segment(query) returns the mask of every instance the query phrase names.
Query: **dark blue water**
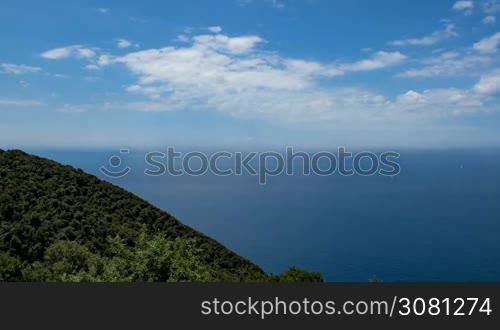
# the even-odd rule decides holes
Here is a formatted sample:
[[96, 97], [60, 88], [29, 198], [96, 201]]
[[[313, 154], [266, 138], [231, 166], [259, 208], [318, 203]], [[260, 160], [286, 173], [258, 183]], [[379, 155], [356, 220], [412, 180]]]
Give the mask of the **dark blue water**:
[[[123, 179], [107, 180], [134, 193], [176, 216], [183, 222], [207, 234], [270, 272], [282, 272], [291, 265], [322, 273], [328, 281], [365, 281], [375, 276], [384, 281], [500, 281], [500, 150], [399, 151], [401, 155], [402, 174], [392, 178], [379, 176], [366, 177], [333, 175], [328, 177], [308, 176], [282, 176], [270, 178], [268, 185], [261, 186], [255, 177], [245, 176], [217, 177], [209, 174], [201, 177], [181, 176], [148, 177], [141, 173], [145, 167], [143, 159], [144, 153], [132, 153], [123, 160], [134, 169]], [[29, 150], [34, 153], [77, 167], [103, 178], [97, 169], [117, 152], [109, 151]]]

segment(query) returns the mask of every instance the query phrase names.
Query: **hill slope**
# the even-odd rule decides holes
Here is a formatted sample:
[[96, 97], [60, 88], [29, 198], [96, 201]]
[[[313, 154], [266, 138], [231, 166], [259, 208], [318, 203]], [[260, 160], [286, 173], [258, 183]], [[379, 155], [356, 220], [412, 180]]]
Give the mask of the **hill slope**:
[[53, 161], [30, 155], [18, 150], [4, 151], [0, 150], [0, 280], [9, 281], [269, 281], [315, 281], [320, 280], [319, 275], [294, 269], [280, 276], [271, 276], [264, 273], [259, 267], [229, 250], [210, 238], [184, 225], [172, 216], [124, 190], [69, 166], [64, 166]]

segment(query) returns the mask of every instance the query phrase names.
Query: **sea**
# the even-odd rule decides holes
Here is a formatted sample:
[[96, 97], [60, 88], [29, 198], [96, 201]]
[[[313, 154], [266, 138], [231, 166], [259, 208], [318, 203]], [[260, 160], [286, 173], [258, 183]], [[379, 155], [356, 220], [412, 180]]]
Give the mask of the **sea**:
[[[254, 262], [271, 274], [282, 272], [293, 266], [321, 273], [325, 280], [340, 282], [365, 282], [373, 280], [388, 282], [439, 282], [500, 281], [500, 149], [395, 150], [401, 155], [398, 160], [401, 170], [398, 175], [346, 176], [335, 174], [325, 176], [296, 174], [269, 177], [265, 185], [259, 184], [259, 180], [250, 174], [221, 176], [208, 173], [200, 176], [180, 175], [146, 176], [145, 152], [157, 150], [130, 150], [128, 154], [120, 154], [119, 150], [65, 149], [34, 148], [26, 150], [31, 153], [82, 169], [129, 191], [177, 217], [180, 221], [210, 236], [234, 251]], [[120, 178], [109, 178], [99, 170], [114, 155], [120, 155], [123, 165], [132, 169], [129, 174]]]

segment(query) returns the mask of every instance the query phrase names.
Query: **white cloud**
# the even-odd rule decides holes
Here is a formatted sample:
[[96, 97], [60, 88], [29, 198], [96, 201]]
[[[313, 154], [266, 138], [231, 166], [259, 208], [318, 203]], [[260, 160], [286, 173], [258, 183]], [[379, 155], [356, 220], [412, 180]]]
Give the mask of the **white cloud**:
[[340, 69], [344, 71], [369, 71], [383, 68], [398, 64], [405, 60], [408, 57], [399, 52], [390, 52], [380, 51], [373, 55], [372, 58], [363, 60], [349, 64], [340, 65]]
[[409, 91], [402, 95], [398, 96], [397, 101], [402, 104], [422, 104], [425, 102], [425, 98], [422, 94], [412, 90]]
[[43, 103], [39, 101], [33, 100], [29, 100], [21, 99], [23, 100], [17, 99], [10, 99], [0, 98], [0, 106], [3, 107], [21, 107], [19, 108], [28, 107], [34, 107], [42, 105]]
[[128, 40], [124, 39], [117, 39], [116, 42], [118, 48], [128, 48], [132, 46], [132, 42]]
[[207, 27], [207, 30], [213, 33], [218, 33], [222, 32], [222, 28], [219, 26], [209, 26], [211, 27]]
[[[378, 52], [367, 59], [351, 63], [335, 63], [327, 64], [315, 61], [282, 57], [275, 53], [263, 51], [256, 47], [264, 41], [257, 36], [237, 37], [202, 35], [193, 37], [190, 45], [183, 47], [169, 47], [132, 52], [124, 56], [112, 58], [109, 63], [122, 63], [139, 78], [137, 82], [126, 88], [128, 92], [145, 96], [148, 100], [122, 104], [108, 104], [102, 107], [109, 110], [171, 111], [185, 109], [213, 109], [233, 116], [257, 118], [288, 122], [342, 120], [362, 120], [367, 121], [402, 120], [416, 117], [445, 116], [480, 110], [483, 106], [483, 96], [471, 90], [451, 89], [425, 90], [421, 92], [411, 91], [393, 99], [362, 88], [323, 88], [317, 80], [322, 77], [333, 77], [351, 72], [376, 70], [399, 64], [408, 57], [399, 52]], [[233, 39], [240, 40], [247, 37], [243, 47], [232, 48]], [[440, 55], [444, 59], [456, 59], [457, 55], [449, 53]]]
[[130, 47], [134, 47], [138, 48], [139, 46], [139, 44], [135, 44], [131, 41], [123, 38], [119, 38], [115, 40], [116, 44], [117, 47], [121, 49], [130, 48]]
[[42, 59], [43, 58], [56, 60], [55, 59], [71, 58], [69, 57], [91, 58], [96, 56], [96, 51], [90, 48], [87, 48], [81, 45], [71, 45], [73, 46], [68, 46], [49, 50], [41, 54]]
[[257, 36], [252, 36], [230, 37], [223, 35], [200, 35], [193, 38], [197, 47], [209, 48], [221, 52], [226, 52], [234, 54], [243, 54], [252, 51], [257, 44], [263, 42], [264, 40]]
[[397, 75], [397, 77], [404, 78], [423, 78], [443, 76], [475, 75], [479, 75], [492, 61], [491, 57], [480, 55], [463, 53], [458, 51], [448, 51], [420, 61], [423, 66], [419, 68], [410, 69]]
[[496, 70], [494, 71], [486, 74], [482, 76], [477, 84], [475, 85], [474, 90], [482, 94], [499, 94], [500, 92], [500, 70]]
[[324, 65], [318, 62], [307, 61], [298, 59], [284, 59], [283, 61], [287, 70], [292, 73], [301, 76], [305, 77], [310, 76], [324, 76], [331, 77], [344, 74], [344, 71], [332, 65]]
[[62, 79], [66, 79], [70, 77], [69, 76], [65, 74], [54, 74], [54, 77]]
[[293, 123], [306, 122], [369, 122], [375, 125], [390, 122], [413, 122], [417, 119], [428, 119], [462, 115], [468, 113], [483, 111], [496, 111], [488, 105], [489, 96], [479, 92], [475, 89], [442, 88], [419, 91], [410, 90], [396, 97], [392, 100], [382, 95], [360, 88], [344, 88], [326, 89], [315, 87], [302, 88], [296, 91], [283, 89], [279, 90], [265, 89], [212, 94], [208, 97], [209, 93], [204, 94], [200, 91], [171, 91], [172, 95], [166, 98], [161, 96], [162, 88], [148, 87], [134, 85], [127, 88], [131, 92], [139, 92], [150, 93], [151, 101], [124, 103], [110, 103], [102, 105], [100, 110], [116, 111], [127, 110], [153, 112], [176, 111], [188, 107], [200, 109], [213, 109], [233, 116], [263, 119], [279, 122], [289, 122]]
[[73, 51], [73, 47], [61, 47], [63, 48], [58, 48], [47, 51], [41, 54], [41, 57], [49, 59], [58, 59], [70, 57]]
[[41, 57], [48, 59], [55, 60], [63, 59], [72, 58], [82, 59], [87, 61], [87, 64], [85, 65], [85, 69], [92, 70], [100, 70], [102, 66], [109, 64], [112, 58], [112, 56], [108, 54], [98, 53], [101, 50], [97, 48], [91, 48], [80, 45], [74, 45], [53, 49], [45, 52], [41, 54]]
[[4, 64], [0, 64], [0, 73], [12, 74], [17, 75], [29, 73], [37, 73], [41, 71], [41, 68], [22, 64], [14, 64], [2, 63]]
[[481, 53], [489, 54], [497, 52], [500, 45], [500, 32], [497, 32], [491, 36], [483, 39], [473, 45], [473, 48]]
[[439, 88], [437, 89], [429, 89], [419, 93], [412, 90], [398, 97], [396, 101], [398, 105], [403, 107], [407, 110], [424, 109], [431, 109], [438, 110], [437, 113], [441, 112], [444, 114], [457, 114], [465, 112], [468, 112], [481, 107], [484, 105], [484, 99], [481, 95], [477, 95], [474, 91], [454, 88]]
[[169, 47], [133, 52], [121, 57], [115, 58], [111, 61], [124, 64], [140, 77], [139, 85], [165, 83], [175, 90], [177, 87], [184, 88], [191, 86], [195, 88], [205, 86], [207, 90], [235, 90], [258, 89], [264, 88], [293, 90], [312, 85], [315, 77], [332, 77], [352, 71], [367, 71], [379, 69], [398, 64], [407, 57], [399, 52], [378, 52], [368, 59], [352, 63], [340, 64], [324, 64], [317, 62], [298, 59], [284, 58], [272, 53], [259, 51], [254, 47], [263, 41], [259, 36], [230, 37], [223, 35], [202, 35], [193, 37], [192, 45], [185, 47]]
[[98, 12], [99, 12], [103, 14], [105, 14], [109, 12], [109, 9], [107, 8], [97, 8]]
[[485, 24], [495, 24], [496, 22], [496, 18], [497, 17], [489, 15], [491, 16], [487, 16], [483, 18], [482, 23]]
[[[283, 122], [332, 121], [364, 121], [369, 122], [404, 121], [441, 116], [447, 116], [487, 109], [488, 95], [476, 88], [466, 89], [444, 88], [419, 91], [412, 90], [395, 97], [389, 97], [364, 88], [342, 87], [325, 87], [321, 80], [360, 71], [380, 70], [400, 63], [408, 57], [400, 52], [380, 51], [365, 59], [349, 63], [323, 63], [318, 61], [284, 57], [275, 52], [264, 50], [261, 46], [265, 42], [261, 37], [253, 35], [233, 37], [218, 34], [192, 36], [186, 45], [134, 51], [121, 56], [98, 54], [88, 60], [88, 66], [99, 68], [106, 65], [123, 65], [138, 79], [125, 90], [136, 95], [136, 100], [128, 103], [107, 103], [103, 105], [66, 105], [58, 111], [77, 112], [96, 110], [111, 110], [170, 111], [189, 109], [218, 111], [233, 116], [264, 119]], [[421, 62], [427, 66], [446, 65], [456, 71], [462, 54], [458, 52], [447, 52], [436, 56], [435, 63], [430, 59]], [[469, 60], [473, 63], [478, 63], [481, 56], [472, 53]]]
[[69, 113], [80, 113], [87, 112], [91, 106], [87, 105], [80, 105], [65, 104], [57, 110], [60, 112]]
[[97, 59], [97, 65], [102, 66], [108, 65], [108, 64], [112, 62], [113, 58], [114, 57], [108, 54], [102, 54], [104, 55], [100, 55]]
[[464, 1], [464, 0], [460, 1], [456, 1], [453, 6], [453, 10], [458, 11], [463, 11], [472, 10], [474, 7], [474, 2], [469, 0]]
[[96, 54], [94, 50], [86, 48], [79, 48], [75, 51], [77, 51], [78, 56], [86, 58], [90, 58], [95, 56]]
[[446, 23], [445, 28], [441, 30], [436, 31], [429, 35], [423, 37], [417, 38], [412, 38], [397, 40], [389, 42], [390, 45], [395, 46], [428, 46], [436, 44], [442, 41], [454, 37], [459, 36], [455, 30], [455, 24]]
[[98, 65], [94, 64], [89, 64], [85, 66], [86, 69], [91, 70], [100, 70], [100, 67]]
[[176, 48], [172, 47], [153, 49], [130, 53], [113, 61], [124, 64], [140, 77], [139, 85], [148, 85], [158, 83], [165, 84], [176, 90], [183, 90], [183, 94], [191, 89], [200, 92], [235, 90], [266, 88], [279, 89], [296, 89], [307, 85], [311, 82], [301, 74], [295, 74], [277, 66], [275, 61], [279, 61], [282, 66], [282, 59], [266, 54], [254, 54], [254, 44], [262, 39], [254, 36], [232, 38], [225, 36], [196, 36], [191, 47]]
[[175, 39], [175, 41], [183, 42], [187, 42], [191, 40], [189, 36], [185, 34], [182, 34], [178, 35]]

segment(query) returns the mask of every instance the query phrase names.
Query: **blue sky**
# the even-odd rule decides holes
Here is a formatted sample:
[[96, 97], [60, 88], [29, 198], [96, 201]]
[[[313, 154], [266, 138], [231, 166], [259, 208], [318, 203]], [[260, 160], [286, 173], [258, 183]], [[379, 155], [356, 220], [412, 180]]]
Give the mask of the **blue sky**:
[[31, 146], [69, 147], [224, 146], [263, 147], [293, 145], [304, 147], [359, 146], [432, 148], [499, 145], [500, 43], [500, 1], [394, 0], [231, 0], [209, 1], [18, 1], [3, 0], [0, 6], [0, 147]]

